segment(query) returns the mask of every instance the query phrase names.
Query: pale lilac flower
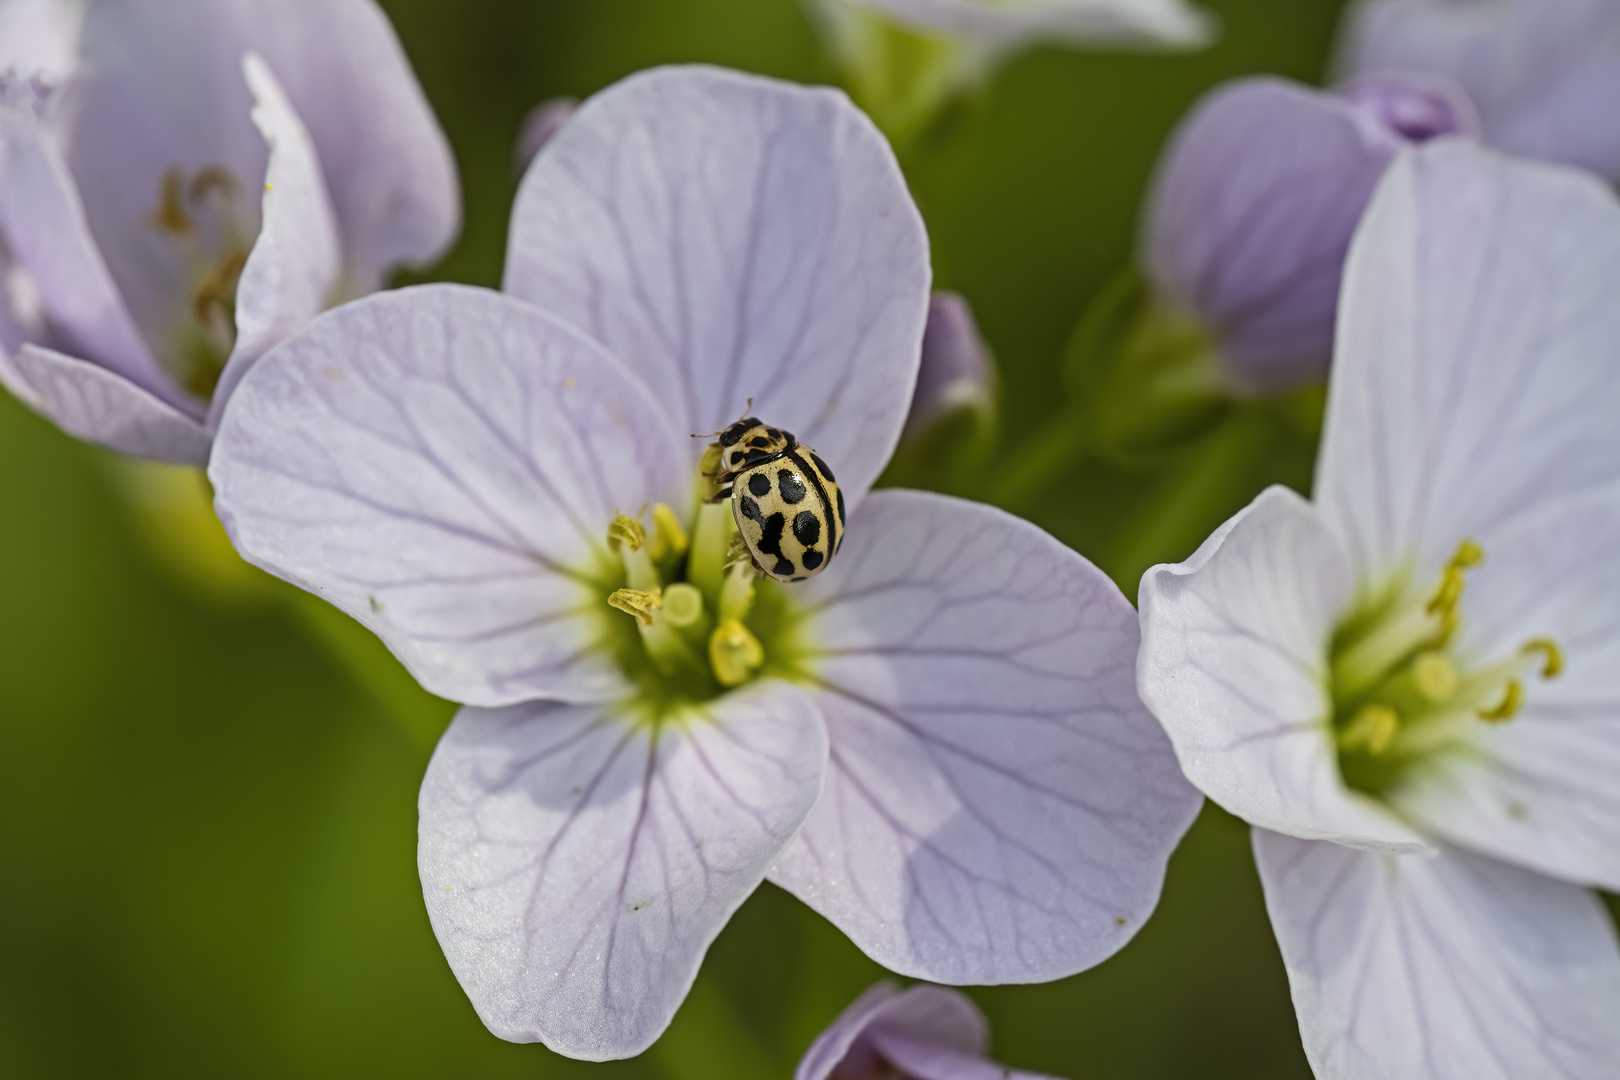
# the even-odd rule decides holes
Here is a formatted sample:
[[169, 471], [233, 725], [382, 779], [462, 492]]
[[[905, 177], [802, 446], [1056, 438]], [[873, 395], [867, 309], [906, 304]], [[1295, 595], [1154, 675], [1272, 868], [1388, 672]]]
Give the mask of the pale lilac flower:
[[853, 1003], [812, 1045], [797, 1069], [794, 1080], [1038, 1080], [1052, 1080], [1035, 1074], [1011, 1070], [987, 1060], [988, 1023], [972, 1001], [960, 992], [923, 984], [903, 991], [890, 982], [876, 984]]
[[966, 299], [956, 292], [942, 291], [933, 294], [923, 339], [916, 387], [901, 438], [907, 443], [924, 436], [936, 423], [962, 410], [988, 411], [992, 408], [995, 376], [993, 361]]
[[1243, 393], [1274, 391], [1324, 376], [1328, 367], [1343, 262], [1354, 230], [1381, 175], [1400, 148], [1437, 136], [1473, 131], [1472, 109], [1460, 92], [1440, 81], [1395, 77], [1357, 81], [1336, 92], [1314, 90], [1276, 77], [1237, 80], [1214, 90], [1182, 122], [1165, 153], [1149, 196], [1142, 245], [1143, 268], [1167, 318], [1183, 321], [1206, 338], [1227, 390]]
[[25, 279], [36, 317], [22, 335], [27, 343], [0, 358], [0, 377], [18, 396], [74, 434], [131, 455], [200, 465], [230, 389], [258, 356], [332, 302], [379, 288], [392, 266], [435, 257], [454, 235], [458, 219], [457, 182], [447, 146], [385, 17], [370, 0], [246, 0], [236, 3], [177, 4], [158, 0], [109, 0], [91, 7], [84, 24], [78, 73], [54, 95], [24, 99], [11, 87], [0, 107], [0, 240], [8, 279]]
[[88, 0], [0, 0], [0, 75], [9, 74], [24, 77], [37, 76], [54, 83], [68, 76], [75, 66], [79, 35]]
[[[451, 966], [494, 1033], [593, 1060], [635, 1054], [657, 1037], [688, 990], [706, 948], [736, 908], [767, 875], [827, 916], [881, 963], [906, 974], [948, 982], [1039, 981], [1088, 967], [1120, 948], [1154, 907], [1168, 854], [1198, 806], [1132, 685], [1137, 633], [1129, 603], [1088, 563], [1034, 527], [991, 508], [926, 493], [867, 491], [896, 444], [912, 392], [929, 293], [927, 238], [889, 147], [842, 95], [704, 68], [643, 72], [588, 100], [534, 162], [515, 206], [504, 294], [443, 285], [382, 294], [326, 314], [255, 367], [231, 401], [210, 466], [221, 518], [246, 557], [330, 600], [376, 631], [430, 691], [467, 704], [441, 741], [422, 786], [419, 862], [430, 917]], [[847, 501], [848, 540], [827, 570], [799, 585], [754, 580], [745, 560], [727, 565], [731, 508], [697, 502], [707, 436], [747, 410], [793, 432], [830, 465]]]
[[1445, 76], [1465, 88], [1479, 109], [1487, 142], [1525, 156], [1581, 166], [1620, 182], [1620, 12], [1620, 5], [1610, 0], [1363, 0], [1349, 8], [1342, 33], [1340, 66], [1347, 74], [1408, 71]]
[[1400, 155], [1376, 193], [1350, 254], [1314, 503], [1276, 487], [1222, 527], [1184, 564], [1152, 568], [1141, 583], [1140, 693], [1170, 734], [1186, 774], [1212, 799], [1255, 826], [1254, 847], [1310, 1061], [1322, 1078], [1613, 1077], [1620, 1059], [1620, 947], [1592, 886], [1620, 889], [1620, 466], [1620, 303], [1620, 204], [1597, 179], [1571, 169], [1512, 160], [1463, 140], [1442, 140]]
[[520, 124], [519, 132], [514, 144], [514, 171], [520, 176], [525, 172], [542, 148], [552, 139], [578, 108], [578, 100], [571, 98], [561, 97], [546, 100], [533, 107]]

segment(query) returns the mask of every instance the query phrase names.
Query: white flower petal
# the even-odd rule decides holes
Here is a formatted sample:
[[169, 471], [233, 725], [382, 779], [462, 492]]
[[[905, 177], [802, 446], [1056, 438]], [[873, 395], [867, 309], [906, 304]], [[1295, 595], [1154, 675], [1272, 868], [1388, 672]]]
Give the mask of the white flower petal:
[[[915, 381], [931, 282], [926, 235], [892, 153], [874, 127], [840, 94], [706, 68], [672, 68], [636, 74], [586, 102], [536, 160], [521, 187], [513, 219], [504, 288], [589, 332], [642, 376], [669, 408], [682, 432], [712, 433], [749, 411], [813, 447], [831, 464], [852, 507], [881, 471], [898, 439]], [[693, 438], [688, 456], [695, 461], [705, 442]]]
[[1207, 13], [1178, 0], [1018, 0], [994, 2], [983, 0], [832, 0], [878, 10], [911, 29], [963, 38], [997, 52], [1027, 41], [1046, 39], [1082, 44], [1087, 42], [1192, 46], [1206, 45], [1214, 35], [1215, 22]]
[[1547, 637], [1561, 648], [1565, 670], [1553, 680], [1541, 680], [1533, 668], [1524, 674], [1525, 706], [1509, 723], [1470, 725], [1465, 744], [1429, 759], [1389, 797], [1403, 812], [1454, 842], [1568, 880], [1620, 891], [1620, 694], [1620, 494], [1620, 485], [1573, 499], [1495, 538], [1485, 563], [1471, 572], [1464, 605], [1466, 619], [1457, 649], [1467, 664], [1485, 666], [1513, 657], [1530, 637]]
[[60, 80], [70, 74], [76, 63], [78, 39], [88, 0], [3, 0], [0, 4], [0, 73], [12, 71], [21, 75], [40, 75], [52, 80]]
[[122, 299], [88, 225], [81, 197], [54, 142], [29, 107], [0, 102], [0, 227], [11, 256], [37, 290], [41, 315], [48, 321], [54, 343], [126, 379], [174, 408], [201, 416], [202, 405], [188, 397], [158, 367]]
[[210, 469], [221, 518], [245, 557], [335, 603], [379, 634], [430, 691], [458, 701], [494, 706], [538, 697], [600, 701], [623, 692], [624, 679], [600, 640], [612, 612], [594, 579], [614, 513], [661, 501], [685, 507], [691, 484], [680, 436], [641, 383], [587, 339], [536, 309], [498, 293], [455, 286], [425, 286], [385, 293], [331, 311], [253, 365], [226, 407]]
[[1062, 977], [1100, 962], [1130, 940], [1156, 905], [1168, 856], [1197, 811], [1200, 799], [1180, 775], [1163, 734], [1137, 701], [1133, 684], [1137, 623], [1129, 604], [1099, 571], [1035, 527], [991, 508], [926, 493], [876, 492], [851, 520], [848, 543], [831, 568], [801, 589], [810, 610], [805, 637], [832, 746], [827, 788], [800, 836], [770, 875], [826, 916], [880, 963], [903, 974], [955, 983], [1032, 982]]
[[428, 914], [453, 969], [489, 1029], [512, 1041], [539, 1041], [570, 1056], [599, 1060], [638, 1054], [662, 1032], [691, 985], [705, 951], [732, 913], [754, 889], [816, 801], [826, 758], [826, 734], [810, 696], [784, 683], [765, 683], [728, 695], [687, 720], [651, 727], [614, 718], [599, 708], [535, 702], [497, 711], [463, 709], [438, 747], [422, 785], [419, 861]]
[[1446, 848], [1435, 857], [1381, 855], [1255, 830], [1254, 845], [1268, 907], [1288, 973], [1308, 1059], [1321, 1080], [1542, 1080], [1613, 1080], [1620, 1057], [1620, 949], [1602, 905], [1587, 891], [1478, 856]]
[[1374, 850], [1418, 850], [1424, 840], [1374, 802], [1347, 789], [1339, 771], [1331, 726], [1327, 651], [1336, 622], [1349, 604], [1353, 583], [1342, 550], [1314, 508], [1288, 489], [1274, 486], [1215, 532], [1186, 563], [1152, 567], [1141, 580], [1140, 605], [1143, 638], [1139, 668], [1140, 697], [1168, 731], [1186, 775], [1215, 802], [1251, 823], [1300, 837], [1334, 840]]
[[1489, 560], [1497, 532], [1570, 494], [1608, 484], [1620, 473], [1620, 384], [1614, 361], [1620, 350], [1620, 308], [1614, 286], [1620, 279], [1620, 203], [1598, 179], [1572, 170], [1512, 160], [1464, 141], [1439, 140], [1401, 155], [1385, 176], [1352, 246], [1343, 289], [1325, 435], [1317, 472], [1316, 499], [1347, 544], [1358, 581], [1374, 582], [1409, 565], [1419, 579], [1434, 574], [1464, 538], [1481, 542]]
[[171, 463], [203, 466], [209, 458], [210, 436], [202, 424], [155, 397], [118, 374], [85, 361], [34, 345], [26, 345], [13, 358], [0, 357], [0, 381], [17, 397], [70, 434], [124, 454]]
[[339, 273], [341, 256], [333, 213], [313, 140], [265, 60], [251, 52], [243, 61], [244, 74], [257, 102], [252, 115], [271, 151], [262, 201], [262, 228], [242, 272], [236, 294], [235, 316], [236, 344], [211, 400], [209, 419], [215, 426], [229, 395], [251, 364], [271, 347], [293, 334], [323, 309]]

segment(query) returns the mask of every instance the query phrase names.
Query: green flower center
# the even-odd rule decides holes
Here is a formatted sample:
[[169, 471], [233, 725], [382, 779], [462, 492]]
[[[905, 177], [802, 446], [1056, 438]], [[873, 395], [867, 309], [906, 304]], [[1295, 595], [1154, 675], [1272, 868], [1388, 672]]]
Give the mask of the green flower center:
[[624, 706], [638, 719], [653, 723], [695, 707], [758, 679], [772, 677], [803, 681], [808, 675], [803, 613], [793, 602], [788, 588], [755, 572], [737, 534], [729, 503], [702, 503], [691, 521], [690, 532], [673, 509], [660, 503], [653, 510], [650, 530], [637, 518], [619, 514], [609, 526], [600, 589], [604, 644], [636, 690]]
[[1349, 787], [1377, 796], [1395, 786], [1413, 763], [1464, 738], [1475, 723], [1507, 723], [1521, 710], [1529, 678], [1552, 679], [1563, 671], [1563, 654], [1555, 641], [1533, 637], [1507, 658], [1474, 667], [1459, 662], [1452, 647], [1461, 618], [1460, 607], [1468, 572], [1484, 560], [1483, 550], [1473, 541], [1464, 541], [1442, 572], [1438, 585], [1429, 593], [1414, 593], [1401, 582], [1352, 612], [1334, 634], [1330, 650], [1333, 723], [1342, 774]]

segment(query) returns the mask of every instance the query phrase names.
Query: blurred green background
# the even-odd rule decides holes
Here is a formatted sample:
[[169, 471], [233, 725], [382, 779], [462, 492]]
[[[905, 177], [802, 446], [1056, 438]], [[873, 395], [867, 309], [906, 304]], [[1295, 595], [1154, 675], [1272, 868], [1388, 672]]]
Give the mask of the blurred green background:
[[[811, 1039], [882, 971], [795, 899], [767, 885], [739, 912], [712, 950], [693, 993], [663, 1041], [637, 1061], [587, 1066], [489, 1036], [460, 992], [429, 931], [414, 866], [416, 788], [434, 738], [452, 710], [415, 689], [374, 646], [271, 583], [231, 600], [176, 575], [119, 494], [114, 463], [4, 400], [0, 414], [0, 860], [0, 1076], [177, 1076], [786, 1077]], [[1032, 50], [908, 148], [903, 161], [932, 233], [937, 280], [970, 298], [1001, 365], [1004, 439], [1038, 425], [1062, 398], [1059, 358], [1089, 298], [1129, 260], [1141, 191], [1166, 132], [1203, 89], [1234, 75], [1264, 71], [1317, 80], [1338, 18], [1338, 0], [1211, 0], [1225, 27], [1219, 45], [1201, 54], [1162, 56]], [[1278, 955], [1268, 927], [1243, 825], [1208, 810], [1173, 860], [1162, 907], [1134, 943], [1101, 967], [1054, 985], [974, 990], [992, 1020], [997, 1056], [1022, 1068], [1081, 1078], [1308, 1077]], [[802, 81], [831, 81], [835, 73], [797, 0], [384, 0], [459, 158], [467, 200], [464, 239], [431, 278], [497, 285], [513, 189], [512, 140], [523, 113], [547, 96], [585, 96], [635, 69], [666, 62], [705, 61]], [[1252, 417], [1151, 471], [1089, 465], [1023, 511], [1111, 572], [1129, 596], [1147, 563], [1186, 555], [1207, 530], [1272, 480], [1307, 484], [1310, 442]]]

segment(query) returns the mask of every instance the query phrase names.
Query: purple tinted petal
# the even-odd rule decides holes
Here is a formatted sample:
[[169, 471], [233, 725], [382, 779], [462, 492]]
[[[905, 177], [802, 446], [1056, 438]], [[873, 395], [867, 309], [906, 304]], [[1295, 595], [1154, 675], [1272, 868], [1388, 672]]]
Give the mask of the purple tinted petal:
[[80, 196], [49, 135], [34, 112], [39, 103], [15, 99], [6, 87], [7, 100], [0, 104], [0, 142], [4, 148], [0, 167], [0, 221], [10, 253], [37, 291], [40, 311], [55, 342], [130, 381], [174, 408], [201, 415], [201, 404], [186, 397], [156, 365], [108, 271], [107, 265], [90, 232]]
[[1328, 649], [1335, 626], [1350, 604], [1354, 583], [1343, 550], [1314, 507], [1286, 488], [1272, 487], [1224, 525], [1185, 563], [1152, 567], [1140, 585], [1142, 644], [1138, 673], [1140, 696], [1168, 733], [1187, 776], [1224, 809], [1250, 822], [1293, 835], [1337, 840], [1379, 850], [1421, 850], [1423, 839], [1373, 801], [1347, 789], [1340, 774], [1330, 723]]
[[1270, 390], [1324, 375], [1330, 355], [1341, 271], [1350, 238], [1378, 180], [1402, 141], [1346, 99], [1272, 78], [1240, 80], [1212, 93], [1183, 121], [1162, 161], [1149, 198], [1144, 251], [1147, 272], [1163, 298], [1210, 329], [1232, 380], [1243, 389]]
[[924, 337], [916, 387], [902, 437], [910, 440], [921, 435], [936, 421], [960, 409], [988, 407], [990, 401], [994, 372], [989, 351], [980, 335], [970, 306], [965, 298], [953, 292], [935, 292], [931, 302]]
[[918, 1080], [1055, 1080], [1043, 1075], [1014, 1070], [974, 1054], [968, 1054], [930, 1040], [906, 1036], [881, 1027], [871, 1033], [873, 1047], [889, 1065], [899, 1070], [901, 1075]]
[[[885, 981], [873, 985], [839, 1015], [830, 1027], [820, 1035], [805, 1054], [795, 1072], [793, 1080], [828, 1080], [834, 1070], [847, 1062], [857, 1043], [861, 1042], [872, 1017], [877, 1014], [886, 1003], [902, 993], [896, 983]], [[863, 1056], [876, 1057], [863, 1041], [858, 1053]]]
[[832, 762], [821, 803], [771, 876], [841, 927], [863, 950], [894, 971], [938, 981], [971, 983], [1041, 981], [1083, 970], [1113, 953], [1140, 928], [1157, 901], [1166, 860], [1201, 801], [1181, 775], [1164, 734], [1138, 701], [1133, 683], [1138, 624], [1129, 604], [1101, 572], [1033, 526], [985, 506], [923, 493], [882, 490], [851, 518], [849, 540], [831, 568], [804, 586], [809, 656], [832, 743]]
[[262, 203], [263, 226], [240, 277], [235, 308], [236, 345], [212, 397], [208, 420], [215, 425], [231, 392], [249, 367], [269, 348], [290, 336], [322, 310], [336, 280], [341, 258], [333, 214], [313, 141], [267, 64], [254, 53], [244, 59], [244, 72], [257, 101], [253, 116], [271, 150]]
[[579, 103], [575, 98], [560, 97], [544, 101], [533, 107], [520, 124], [519, 132], [514, 145], [514, 171], [519, 177], [525, 172], [543, 147], [550, 141], [578, 109]]
[[1305, 841], [1255, 829], [1254, 847], [1270, 915], [1288, 974], [1306, 1052], [1318, 1076], [1450, 1080], [1519, 1080], [1531, 1077], [1607, 1080], [1620, 1062], [1620, 951], [1601, 903], [1587, 891], [1448, 847], [1434, 857], [1374, 855], [1322, 841]]
[[[930, 281], [926, 234], [891, 151], [871, 123], [841, 94], [695, 66], [636, 74], [587, 101], [529, 169], [513, 214], [505, 289], [582, 328], [631, 365], [670, 408], [682, 432], [712, 433], [750, 411], [814, 447], [831, 466], [852, 506], [881, 471], [897, 441], [915, 382]], [[696, 461], [704, 442], [691, 439], [687, 460]]]
[[753, 890], [816, 800], [826, 757], [826, 735], [810, 697], [785, 683], [765, 683], [727, 695], [691, 716], [656, 725], [627, 722], [599, 708], [533, 703], [496, 711], [463, 709], [441, 742], [428, 768], [421, 792], [419, 865], [430, 919], [452, 967], [489, 1029], [512, 1041], [539, 1041], [570, 1056], [599, 1060], [638, 1054], [660, 1034], [689, 989], [705, 951], [735, 909]]
[[147, 393], [120, 375], [99, 366], [34, 345], [26, 345], [10, 360], [0, 355], [0, 381], [20, 399], [72, 435], [125, 454], [165, 462], [202, 466], [208, 461], [210, 438], [202, 424]]
[[335, 603], [379, 634], [432, 693], [473, 704], [501, 705], [539, 697], [599, 701], [624, 692], [623, 676], [602, 644], [603, 619], [625, 617], [607, 608], [599, 575], [608, 526], [617, 512], [656, 502], [686, 506], [692, 481], [684, 462], [685, 443], [643, 385], [591, 341], [536, 309], [498, 293], [455, 286], [425, 286], [379, 294], [327, 313], [253, 365], [226, 407], [210, 469], [221, 518], [245, 557]]
[[1376, 123], [1407, 142], [1418, 143], [1446, 135], [1478, 135], [1480, 122], [1474, 105], [1461, 88], [1443, 77], [1431, 77], [1413, 73], [1392, 74], [1372, 73], [1354, 77], [1336, 91], [1374, 119]]
[[78, 39], [88, 0], [6, 0], [0, 3], [0, 74], [10, 71], [23, 75], [39, 75], [58, 82], [71, 72], [76, 62]]
[[1349, 73], [1409, 71], [1446, 76], [1461, 85], [1478, 105], [1487, 141], [1516, 153], [1586, 167], [1611, 179], [1620, 179], [1620, 126], [1613, 121], [1620, 109], [1620, 7], [1607, 0], [1495, 0], [1489, 3], [1460, 3], [1453, 0], [1366, 0], [1351, 7], [1345, 22], [1341, 67]]

